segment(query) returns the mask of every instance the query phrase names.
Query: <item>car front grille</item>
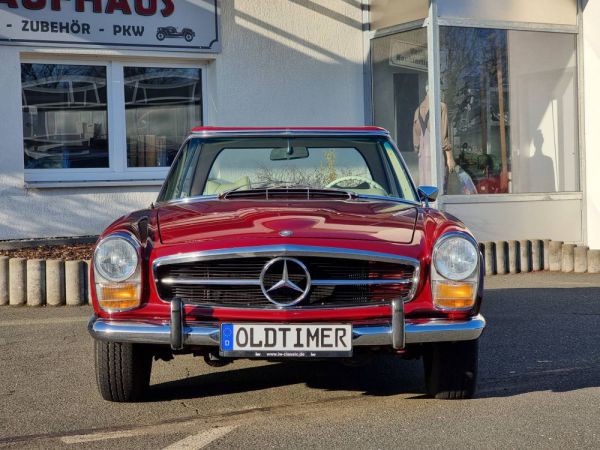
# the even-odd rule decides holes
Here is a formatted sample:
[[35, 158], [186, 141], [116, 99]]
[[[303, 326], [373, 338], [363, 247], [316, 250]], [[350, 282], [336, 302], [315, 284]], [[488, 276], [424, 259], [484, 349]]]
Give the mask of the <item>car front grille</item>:
[[[233, 251], [232, 256], [225, 259], [210, 259], [210, 255], [201, 255], [197, 258], [182, 256], [172, 259], [167, 258], [155, 265], [154, 274], [157, 288], [160, 298], [167, 301], [178, 298], [189, 304], [217, 307], [262, 308], [275, 308], [279, 306], [268, 299], [263, 291], [263, 287], [273, 286], [282, 278], [281, 265], [265, 273], [261, 282], [261, 272], [273, 260], [282, 257], [276, 253], [266, 255], [238, 257]], [[290, 259], [287, 264], [290, 280], [298, 280], [298, 286], [305, 287], [307, 282], [302, 283], [303, 265], [310, 276], [310, 287], [302, 300], [292, 306], [298, 308], [378, 305], [395, 299], [410, 300], [416, 287], [415, 283], [418, 278], [418, 263], [401, 259], [397, 262], [352, 258], [315, 254], [306, 255], [285, 253], [284, 259]], [[277, 302], [287, 303], [300, 294], [292, 289], [283, 289], [278, 294]]]

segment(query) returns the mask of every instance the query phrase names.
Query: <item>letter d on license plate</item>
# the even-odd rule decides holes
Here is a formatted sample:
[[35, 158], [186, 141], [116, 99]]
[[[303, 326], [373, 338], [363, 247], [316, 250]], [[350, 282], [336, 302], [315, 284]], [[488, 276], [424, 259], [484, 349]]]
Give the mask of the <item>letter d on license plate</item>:
[[247, 324], [225, 323], [221, 325], [220, 342], [220, 355], [227, 357], [270, 358], [283, 358], [290, 357], [294, 358], [329, 357], [347, 357], [352, 356], [352, 326], [347, 324]]

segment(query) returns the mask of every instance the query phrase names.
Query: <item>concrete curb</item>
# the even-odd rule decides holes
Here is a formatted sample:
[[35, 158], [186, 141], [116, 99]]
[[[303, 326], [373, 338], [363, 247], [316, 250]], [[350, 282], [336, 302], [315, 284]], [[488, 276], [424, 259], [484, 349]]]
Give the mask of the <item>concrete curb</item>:
[[44, 306], [46, 302], [46, 260], [35, 259], [33, 260], [28, 260], [26, 264], [27, 270], [27, 305], [37, 307]]
[[22, 258], [11, 258], [0, 256], [0, 306], [28, 306], [32, 307], [51, 306], [79, 306], [91, 303], [91, 291], [89, 287], [88, 262], [82, 261], [45, 260], [38, 259], [28, 260]]
[[9, 304], [9, 258], [5, 256], [0, 256], [0, 306], [4, 306]]
[[65, 264], [65, 275], [66, 297], [66, 302], [67, 306], [80, 306], [85, 304], [85, 293], [86, 291], [85, 284], [86, 278], [84, 272], [86, 264], [82, 261], [67, 261]]
[[532, 239], [533, 240], [482, 242], [480, 246], [483, 252], [486, 268], [485, 272], [487, 276], [543, 271], [552, 271], [570, 273], [600, 273], [600, 250], [590, 250], [586, 247], [559, 241]]

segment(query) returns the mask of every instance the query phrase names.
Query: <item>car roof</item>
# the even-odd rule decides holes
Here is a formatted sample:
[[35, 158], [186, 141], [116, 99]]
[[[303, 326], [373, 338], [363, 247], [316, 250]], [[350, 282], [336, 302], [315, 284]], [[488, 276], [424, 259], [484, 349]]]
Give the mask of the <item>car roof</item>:
[[306, 136], [349, 135], [368, 135], [389, 136], [389, 132], [384, 128], [372, 126], [352, 127], [225, 127], [204, 126], [192, 128], [192, 135], [205, 137], [218, 136], [286, 136], [291, 135]]

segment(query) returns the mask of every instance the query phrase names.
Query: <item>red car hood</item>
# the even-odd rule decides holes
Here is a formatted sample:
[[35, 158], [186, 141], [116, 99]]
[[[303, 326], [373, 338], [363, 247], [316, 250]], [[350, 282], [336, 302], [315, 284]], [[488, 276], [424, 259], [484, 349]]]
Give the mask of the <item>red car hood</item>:
[[384, 200], [361, 199], [338, 201], [294, 201], [230, 200], [212, 199], [166, 205], [159, 208], [158, 219], [161, 241], [165, 244], [174, 244], [231, 238], [242, 239], [281, 238], [283, 231], [291, 232], [290, 238], [304, 238], [370, 240], [407, 244], [412, 242], [419, 210], [414, 205]]

